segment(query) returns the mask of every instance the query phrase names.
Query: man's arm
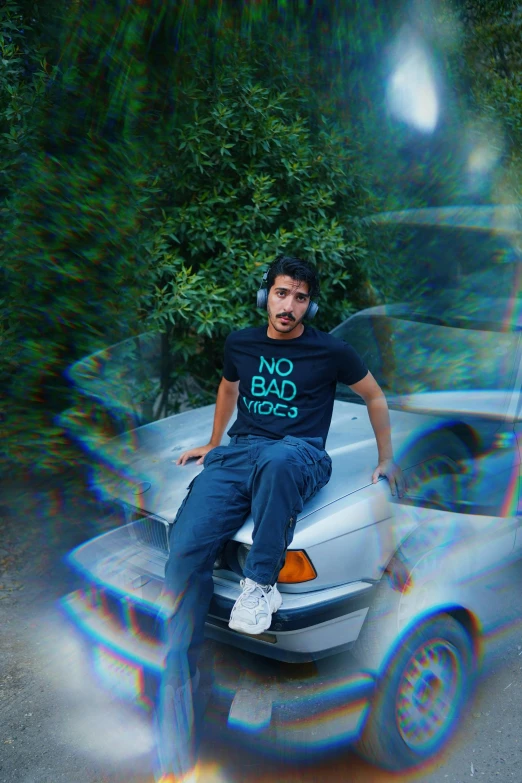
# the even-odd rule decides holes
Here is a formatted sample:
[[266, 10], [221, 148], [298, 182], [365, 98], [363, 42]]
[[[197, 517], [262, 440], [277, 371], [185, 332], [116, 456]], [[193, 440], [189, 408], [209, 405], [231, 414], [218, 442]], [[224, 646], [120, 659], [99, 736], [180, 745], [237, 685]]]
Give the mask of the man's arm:
[[218, 389], [212, 434], [209, 443], [212, 447], [220, 445], [225, 429], [236, 407], [239, 391], [239, 381], [235, 382], [228, 381], [223, 377]]
[[379, 463], [372, 476], [372, 482], [376, 483], [380, 475], [387, 477], [390, 484], [391, 491], [394, 496], [397, 489], [400, 498], [404, 494], [405, 488], [404, 478], [398, 465], [394, 462], [391, 438], [391, 429], [388, 405], [384, 394], [372, 374], [369, 371], [365, 378], [349, 387], [364, 399], [377, 443]]
[[228, 381], [223, 377], [219, 386], [217, 395], [212, 434], [209, 443], [203, 446], [193, 448], [181, 454], [176, 463], [178, 465], [184, 465], [189, 459], [197, 457], [198, 459], [197, 464], [202, 464], [204, 456], [211, 450], [220, 444], [226, 427], [236, 407], [239, 390], [239, 381], [235, 382]]

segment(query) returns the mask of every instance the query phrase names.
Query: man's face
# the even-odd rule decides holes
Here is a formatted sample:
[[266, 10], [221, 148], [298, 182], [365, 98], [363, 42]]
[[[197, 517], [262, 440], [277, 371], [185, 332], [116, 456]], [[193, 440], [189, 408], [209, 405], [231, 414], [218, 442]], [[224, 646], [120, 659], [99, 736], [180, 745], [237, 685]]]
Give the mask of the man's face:
[[292, 333], [302, 322], [309, 304], [310, 298], [308, 284], [304, 282], [299, 282], [286, 275], [281, 275], [276, 277], [273, 285], [268, 294], [268, 302], [267, 306], [269, 321], [269, 331], [277, 332], [277, 337]]

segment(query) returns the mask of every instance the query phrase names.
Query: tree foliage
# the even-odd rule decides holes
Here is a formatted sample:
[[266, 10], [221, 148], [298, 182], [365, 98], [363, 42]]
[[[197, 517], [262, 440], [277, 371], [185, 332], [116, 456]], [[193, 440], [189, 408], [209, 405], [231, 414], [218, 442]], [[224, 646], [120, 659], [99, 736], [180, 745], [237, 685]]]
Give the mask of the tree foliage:
[[250, 40], [248, 50], [241, 41], [229, 36], [224, 46], [226, 57], [209, 62], [209, 52], [202, 47], [190, 50], [191, 78], [178, 89], [178, 101], [185, 111], [164, 143], [157, 171], [159, 193], [153, 218], [153, 232], [147, 246], [151, 280], [140, 301], [149, 324], [171, 334], [180, 356], [190, 360], [191, 374], [200, 377], [204, 388], [214, 394], [224, 337], [232, 329], [260, 322], [263, 317], [253, 306], [264, 267], [280, 252], [301, 255], [317, 263], [323, 280], [319, 326], [328, 329], [351, 311], [358, 298], [364, 243], [357, 221], [367, 201], [357, 164], [357, 149], [331, 118], [321, 117], [315, 129], [311, 128], [309, 87], [300, 74], [300, 53], [285, 51], [285, 39], [263, 43]]
[[[124, 340], [117, 352], [121, 369], [106, 380], [115, 405], [139, 420], [174, 412], [181, 403], [212, 401], [221, 368], [223, 342], [228, 331], [263, 321], [253, 304], [263, 269], [280, 251], [300, 255], [318, 263], [322, 284], [317, 325], [327, 331], [356, 308], [404, 293], [399, 239], [376, 237], [360, 218], [374, 211], [457, 201], [465, 191], [458, 181], [467, 164], [455, 142], [463, 118], [475, 121], [485, 139], [494, 124], [505, 136], [503, 168], [495, 193], [518, 192], [521, 135], [520, 18], [516, 2], [495, 0], [442, 0], [433, 7], [438, 23], [445, 20], [460, 33], [459, 45], [441, 57], [456, 95], [442, 131], [422, 141], [386, 115], [384, 95], [385, 68], [379, 64], [405, 17], [396, 4], [357, 0], [352, 4], [294, 3], [181, 2], [107, 3], [6, 0], [0, 10], [0, 350], [0, 391], [4, 396], [3, 441], [9, 461], [49, 469], [70, 458], [58, 413], [69, 407], [69, 422], [108, 422], [98, 412], [103, 393], [70, 389], [67, 378], [81, 387], [87, 376], [66, 369], [87, 353], [94, 357], [83, 365], [89, 379], [113, 352], [99, 353], [106, 345]], [[125, 382], [141, 398], [140, 405], [114, 391]], [[131, 382], [122, 368], [125, 362], [138, 370]], [[134, 336], [147, 330], [157, 334], [140, 341]], [[150, 370], [153, 348], [157, 370]]]
[[[73, 26], [78, 10], [73, 6], [67, 19], [75, 32], [62, 46], [63, 66], [50, 68], [49, 95], [35, 108], [29, 146], [26, 142], [24, 173], [12, 182], [6, 206], [9, 220], [3, 231], [2, 264], [4, 279], [2, 378], [9, 396], [3, 438], [9, 460], [49, 470], [68, 457], [63, 430], [54, 417], [69, 402], [69, 394], [63, 373], [70, 361], [134, 330], [142, 271], [139, 238], [145, 206], [150, 193], [150, 175], [143, 165], [147, 154], [135, 143], [140, 127], [139, 111], [146, 104], [147, 84], [140, 58], [140, 8], [127, 10], [111, 6], [101, 19], [86, 10], [81, 17], [91, 35], [87, 38], [81, 25]], [[13, 109], [4, 100], [4, 119], [14, 131], [25, 141], [21, 106], [13, 126]], [[92, 72], [87, 58], [97, 55], [103, 67], [99, 70], [95, 98], [85, 89]], [[34, 76], [27, 86], [19, 80], [15, 92], [21, 96], [38, 96], [39, 83]], [[108, 49], [108, 29], [114, 36]], [[9, 82], [3, 88], [11, 95]]]
[[475, 140], [477, 149], [482, 151], [482, 159], [472, 161], [472, 166], [488, 169], [488, 157], [492, 171], [491, 188], [487, 196], [494, 201], [517, 201], [520, 197], [522, 178], [522, 83], [520, 77], [522, 66], [522, 9], [518, 0], [462, 0], [454, 4], [445, 3], [451, 20], [460, 24], [459, 48], [449, 57], [457, 88], [461, 89], [467, 111], [467, 121], [475, 125]]
[[38, 136], [39, 127], [46, 105], [46, 90], [53, 71], [46, 58], [50, 47], [42, 42], [43, 28], [37, 9], [15, 0], [7, 0], [0, 8], [0, 309], [0, 413], [5, 414], [6, 402], [5, 397], [11, 375], [15, 372], [16, 357], [19, 349], [17, 330], [18, 317], [9, 318], [7, 312], [12, 300], [8, 287], [7, 268], [6, 233], [17, 218], [17, 211], [12, 202], [20, 185], [27, 173], [30, 158]]

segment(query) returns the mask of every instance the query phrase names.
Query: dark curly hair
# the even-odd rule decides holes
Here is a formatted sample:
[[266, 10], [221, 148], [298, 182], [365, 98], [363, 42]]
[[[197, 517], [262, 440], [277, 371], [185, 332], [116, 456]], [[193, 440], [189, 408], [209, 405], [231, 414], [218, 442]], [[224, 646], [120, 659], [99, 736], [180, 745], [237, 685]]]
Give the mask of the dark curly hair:
[[311, 263], [293, 256], [278, 256], [270, 267], [267, 276], [267, 289], [269, 292], [274, 283], [277, 276], [284, 275], [291, 277], [295, 281], [307, 283], [309, 289], [310, 299], [315, 300], [319, 294], [319, 282], [317, 268]]

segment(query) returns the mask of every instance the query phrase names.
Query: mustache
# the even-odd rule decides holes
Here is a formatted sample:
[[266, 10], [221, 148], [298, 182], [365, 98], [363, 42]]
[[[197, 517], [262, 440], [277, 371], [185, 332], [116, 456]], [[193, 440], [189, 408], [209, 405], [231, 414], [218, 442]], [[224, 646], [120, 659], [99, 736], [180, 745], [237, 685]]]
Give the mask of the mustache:
[[278, 318], [284, 317], [290, 320], [295, 320], [294, 316], [290, 314], [286, 313], [282, 313], [275, 316]]

